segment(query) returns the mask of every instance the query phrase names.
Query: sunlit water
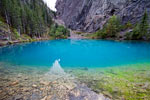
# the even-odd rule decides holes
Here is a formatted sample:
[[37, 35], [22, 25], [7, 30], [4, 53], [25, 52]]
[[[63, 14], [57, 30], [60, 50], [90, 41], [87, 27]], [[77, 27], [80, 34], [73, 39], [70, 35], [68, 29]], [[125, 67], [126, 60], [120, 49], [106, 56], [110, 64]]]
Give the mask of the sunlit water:
[[49, 73], [60, 74], [65, 74], [65, 73], [60, 64], [59, 65], [60, 59], [59, 59], [55, 61], [49, 71]]
[[[79, 68], [77, 67], [89, 68], [108, 67], [115, 66], [140, 63], [150, 62], [150, 42], [143, 42], [139, 41], [139, 42], [135, 41], [129, 42], [130, 41], [118, 42], [114, 41], [96, 40], [71, 40], [65, 39], [67, 40], [54, 40], [37, 42], [29, 43], [14, 45], [3, 47], [0, 48], [0, 62], [8, 63], [19, 66], [25, 66], [38, 67], [43, 66], [43, 68], [49, 67], [52, 66], [55, 61], [55, 60], [60, 59], [60, 63], [62, 68]], [[62, 70], [61, 68], [58, 70]]]

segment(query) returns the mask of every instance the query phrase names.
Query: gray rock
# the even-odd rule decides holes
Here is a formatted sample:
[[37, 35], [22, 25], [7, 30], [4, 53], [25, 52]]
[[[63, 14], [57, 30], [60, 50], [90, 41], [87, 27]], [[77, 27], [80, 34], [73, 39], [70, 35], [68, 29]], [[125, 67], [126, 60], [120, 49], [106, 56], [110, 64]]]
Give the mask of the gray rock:
[[64, 21], [65, 25], [73, 30], [76, 30], [88, 32], [94, 32], [99, 29], [103, 27], [103, 26], [112, 15], [114, 14], [118, 16], [123, 24], [128, 22], [129, 21], [134, 24], [138, 22], [142, 17], [145, 11], [148, 11], [146, 12], [150, 13], [150, 0], [57, 0], [56, 4], [57, 14], [57, 18], [63, 21]]
[[77, 85], [79, 86], [77, 87], [70, 92], [69, 95], [69, 100], [110, 100], [110, 99], [105, 97], [101, 94], [96, 94], [95, 92], [91, 91], [91, 89], [86, 86], [82, 85], [84, 86], [80, 85]]
[[14, 99], [15, 100], [23, 100], [22, 95], [16, 95]]

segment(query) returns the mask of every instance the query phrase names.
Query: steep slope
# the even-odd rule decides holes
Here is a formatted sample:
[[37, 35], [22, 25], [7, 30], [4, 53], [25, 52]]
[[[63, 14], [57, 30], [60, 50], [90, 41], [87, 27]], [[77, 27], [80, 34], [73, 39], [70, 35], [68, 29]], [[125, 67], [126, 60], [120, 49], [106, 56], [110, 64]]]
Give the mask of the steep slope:
[[32, 37], [36, 36], [37, 37], [41, 36], [44, 33], [46, 33], [46, 28], [52, 24], [52, 20], [51, 16], [52, 14], [50, 10], [42, 0], [37, 0], [39, 1], [33, 0], [0, 0], [0, 14], [2, 18], [3, 18], [5, 23], [6, 23], [11, 27], [15, 29], [20, 34], [27, 34], [31, 36]]
[[94, 32], [103, 27], [103, 26], [111, 16], [115, 14], [116, 15], [120, 18], [121, 22], [124, 24], [130, 21], [130, 22], [134, 24], [141, 20], [142, 16], [143, 16], [145, 11], [147, 11], [149, 15], [150, 11], [150, 0], [57, 0], [56, 7], [57, 11], [57, 15], [58, 19], [60, 19], [64, 21], [66, 26], [74, 30], [78, 30], [88, 32]]
[[0, 0], [0, 43], [8, 41], [14, 42], [14, 41], [18, 42], [19, 41], [32, 41], [44, 39], [59, 38], [64, 38], [68, 37], [68, 33], [67, 29], [62, 26], [57, 25], [54, 21], [53, 19], [55, 18], [55, 12], [54, 12], [47, 7], [47, 5], [42, 1], [44, 0]]

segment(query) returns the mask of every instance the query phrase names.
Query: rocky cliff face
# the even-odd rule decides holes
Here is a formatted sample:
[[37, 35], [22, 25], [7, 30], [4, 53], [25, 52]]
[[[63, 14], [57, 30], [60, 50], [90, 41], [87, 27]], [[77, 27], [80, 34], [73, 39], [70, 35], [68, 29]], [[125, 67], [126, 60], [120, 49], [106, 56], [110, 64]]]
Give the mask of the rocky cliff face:
[[114, 14], [118, 16], [123, 24], [129, 21], [134, 24], [135, 23], [137, 23], [142, 17], [145, 11], [147, 11], [149, 15], [150, 13], [150, 0], [57, 0], [56, 6], [57, 12], [57, 17], [62, 20], [63, 20], [66, 26], [74, 30], [78, 30], [88, 32], [93, 32], [103, 27], [103, 26], [112, 15]]

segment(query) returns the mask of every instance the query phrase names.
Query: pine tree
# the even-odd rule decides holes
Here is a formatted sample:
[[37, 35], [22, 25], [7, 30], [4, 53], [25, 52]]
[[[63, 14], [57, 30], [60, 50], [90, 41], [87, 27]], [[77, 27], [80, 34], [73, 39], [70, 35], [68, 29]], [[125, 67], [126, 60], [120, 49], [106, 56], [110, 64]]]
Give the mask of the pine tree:
[[12, 26], [17, 29], [18, 33], [21, 33], [22, 28], [21, 17], [21, 6], [20, 8], [18, 0], [12, 0], [12, 6], [11, 10], [12, 8], [11, 12], [11, 16], [12, 18], [11, 17], [12, 21], [11, 19], [12, 22]]
[[8, 25], [8, 26], [12, 27], [11, 30], [11, 31], [15, 30], [15, 32], [17, 32], [21, 34], [27, 34], [32, 37], [41, 37], [44, 33], [48, 33], [47, 32], [48, 27], [51, 27], [53, 23], [52, 18], [50, 14], [52, 14], [51, 11], [43, 1], [44, 0], [0, 0], [0, 16], [2, 16], [5, 20], [5, 21]]
[[115, 37], [117, 33], [120, 29], [120, 25], [121, 25], [119, 20], [118, 20], [117, 16], [113, 15], [109, 20], [105, 28], [106, 32], [109, 37]]
[[148, 32], [149, 25], [148, 22], [148, 15], [146, 11], [145, 12], [143, 16], [142, 20], [139, 27], [140, 28], [140, 32], [139, 30], [140, 34], [142, 34], [143, 36], [147, 36], [146, 35]]

